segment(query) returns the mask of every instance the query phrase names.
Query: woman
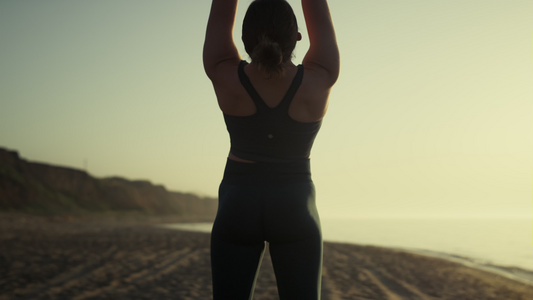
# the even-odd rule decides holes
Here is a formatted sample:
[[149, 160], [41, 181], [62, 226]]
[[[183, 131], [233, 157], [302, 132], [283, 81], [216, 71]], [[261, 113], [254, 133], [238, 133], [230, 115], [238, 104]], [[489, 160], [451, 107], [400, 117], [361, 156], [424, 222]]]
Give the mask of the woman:
[[267, 241], [274, 268], [280, 299], [320, 299], [322, 252], [322, 242], [319, 219], [316, 209], [314, 187], [310, 173], [309, 156], [312, 145], [326, 111], [329, 93], [339, 74], [339, 55], [334, 30], [326, 0], [302, 0], [302, 6], [309, 35], [310, 47], [301, 65], [295, 66], [291, 60], [295, 45], [301, 38], [291, 6], [284, 0], [254, 0], [249, 7], [243, 22], [242, 39], [251, 62], [247, 63], [241, 59], [232, 37], [232, 33], [238, 0], [213, 0], [207, 30], [203, 56], [205, 70], [212, 83], [230, 135], [231, 147], [219, 193], [219, 206], [211, 237], [211, 258], [214, 299], [251, 299], [258, 271]]

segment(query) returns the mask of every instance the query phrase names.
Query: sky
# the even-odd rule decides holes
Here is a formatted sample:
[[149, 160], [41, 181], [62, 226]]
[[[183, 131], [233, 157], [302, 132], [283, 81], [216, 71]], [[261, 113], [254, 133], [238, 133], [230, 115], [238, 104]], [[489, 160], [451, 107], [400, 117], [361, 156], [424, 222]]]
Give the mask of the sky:
[[[341, 54], [341, 75], [331, 94], [329, 110], [312, 152], [312, 172], [317, 191], [317, 204], [323, 217], [398, 217], [531, 216], [533, 209], [533, 17], [533, 0], [405, 0], [362, 1], [329, 0]], [[210, 82], [204, 74], [201, 60], [204, 35], [211, 1], [201, 0], [25, 1], [4, 1], [0, 5], [0, 147], [15, 150], [25, 159], [86, 170], [95, 177], [119, 176], [134, 180], [141, 179], [164, 185], [171, 190], [216, 197], [229, 148], [229, 138]], [[297, 15], [304, 39], [297, 45], [294, 62], [300, 63], [309, 45], [299, 1], [289, 0]], [[239, 1], [234, 37], [243, 58], [248, 59], [240, 39], [240, 29], [244, 12], [251, 1]]]

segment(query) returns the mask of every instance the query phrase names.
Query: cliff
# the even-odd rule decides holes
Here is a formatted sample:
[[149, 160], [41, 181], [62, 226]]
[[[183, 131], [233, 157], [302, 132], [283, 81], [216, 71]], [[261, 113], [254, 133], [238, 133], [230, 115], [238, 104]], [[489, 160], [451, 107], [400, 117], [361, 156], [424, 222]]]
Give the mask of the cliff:
[[147, 181], [132, 181], [117, 177], [97, 179], [80, 170], [27, 161], [20, 158], [17, 152], [0, 148], [0, 211], [16, 211], [41, 214], [70, 213], [130, 212], [154, 215], [176, 215], [206, 217], [213, 217], [216, 211], [217, 203], [216, 199], [201, 197], [191, 194], [168, 191], [164, 186], [153, 184]]

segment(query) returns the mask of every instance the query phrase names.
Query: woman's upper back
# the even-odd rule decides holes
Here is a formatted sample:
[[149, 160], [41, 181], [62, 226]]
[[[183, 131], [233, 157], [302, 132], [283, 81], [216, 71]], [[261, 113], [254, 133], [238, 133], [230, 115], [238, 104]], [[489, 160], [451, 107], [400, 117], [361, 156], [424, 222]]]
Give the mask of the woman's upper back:
[[[245, 89], [249, 99], [244, 99], [234, 107], [242, 108], [244, 103], [244, 109], [240, 109], [239, 114], [231, 113], [224, 109], [224, 118], [231, 141], [231, 154], [238, 158], [250, 161], [277, 162], [283, 162], [305, 160], [309, 158], [312, 145], [321, 125], [320, 120], [298, 120], [290, 115], [290, 109], [294, 107], [294, 99], [300, 88], [304, 74], [303, 66], [297, 67], [296, 73], [287, 87], [283, 89], [283, 94], [273, 93], [277, 98], [264, 99], [257, 90], [246, 72], [245, 67], [249, 65], [244, 60], [239, 64], [238, 75], [241, 85]], [[281, 79], [280, 84], [285, 83]]]
[[[330, 89], [321, 78], [316, 78], [316, 73], [312, 70], [303, 65], [303, 76], [302, 81], [297, 91], [292, 99], [288, 108], [288, 113], [291, 118], [299, 122], [315, 122], [321, 120], [324, 116], [326, 112], [329, 93]], [[239, 62], [227, 62], [227, 66], [220, 66], [226, 70], [220, 73], [221, 77], [213, 80], [213, 83], [219, 105], [224, 114], [235, 116], [246, 116], [253, 115], [257, 110], [257, 106], [250, 95], [240, 81], [238, 73]], [[288, 66], [284, 74], [277, 78], [268, 78], [257, 69], [252, 62], [244, 67], [244, 71], [252, 85], [266, 106], [273, 108], [279, 105], [291, 85], [299, 67], [292, 64]]]

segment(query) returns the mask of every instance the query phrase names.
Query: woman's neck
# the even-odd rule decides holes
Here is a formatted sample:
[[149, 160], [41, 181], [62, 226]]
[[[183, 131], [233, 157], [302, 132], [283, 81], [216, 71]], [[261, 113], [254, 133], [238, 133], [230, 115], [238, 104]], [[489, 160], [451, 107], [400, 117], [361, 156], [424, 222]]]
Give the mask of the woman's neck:
[[285, 62], [283, 68], [284, 72], [278, 76], [272, 76], [266, 72], [260, 69], [259, 64], [255, 63], [252, 61], [247, 67], [247, 72], [248, 76], [256, 78], [262, 78], [266, 80], [273, 80], [271, 81], [282, 80], [287, 75], [292, 77], [296, 70], [296, 67], [292, 61]]

